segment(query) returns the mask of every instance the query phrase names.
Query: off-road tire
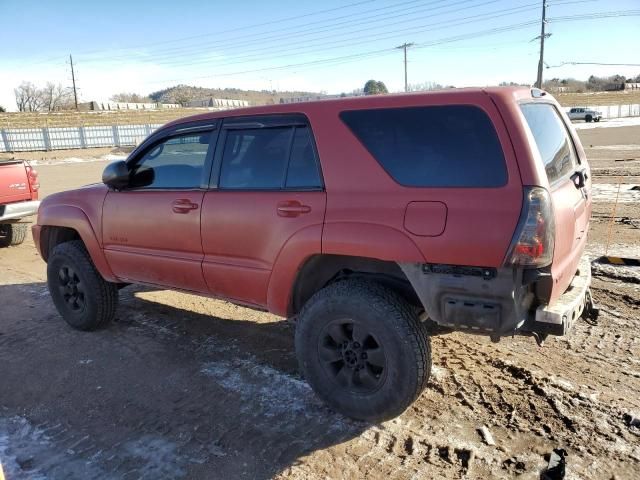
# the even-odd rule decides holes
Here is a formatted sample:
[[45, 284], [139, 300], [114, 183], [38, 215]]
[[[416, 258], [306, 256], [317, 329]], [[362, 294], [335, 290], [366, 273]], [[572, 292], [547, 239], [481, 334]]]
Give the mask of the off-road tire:
[[593, 119], [594, 118], [590, 115], [588, 115], [585, 117], [585, 121], [588, 123], [590, 123]]
[[7, 224], [0, 224], [0, 247], [17, 246], [25, 241], [28, 229], [28, 224], [24, 223], [11, 223]]
[[118, 291], [117, 284], [106, 282], [96, 269], [83, 243], [77, 239], [57, 245], [48, 259], [47, 272], [47, 281], [50, 294], [59, 313], [70, 326], [76, 329], [86, 331], [94, 330], [106, 325], [114, 318], [118, 300]]
[[[301, 372], [318, 396], [336, 411], [354, 419], [377, 422], [396, 417], [415, 401], [425, 387], [430, 376], [431, 364], [430, 342], [426, 329], [422, 327], [413, 307], [395, 292], [377, 283], [365, 280], [347, 279], [332, 284], [317, 292], [304, 306], [299, 316], [295, 337], [295, 346]], [[331, 344], [330, 348], [335, 349], [332, 343], [339, 343], [325, 333], [337, 325], [348, 334], [349, 328], [340, 323], [350, 318], [354, 323], [352, 334], [358, 329], [358, 337], [363, 338], [362, 329], [372, 333], [365, 342], [380, 344], [384, 353], [384, 367], [376, 378], [376, 389], [371, 391], [354, 391], [353, 379], [361, 379], [360, 375], [368, 375], [375, 366], [371, 365], [352, 367], [368, 371], [350, 379], [349, 387], [338, 384], [338, 378], [352, 360], [345, 353], [345, 346], [339, 347], [344, 359], [333, 361], [333, 357], [327, 361], [325, 346]], [[366, 351], [363, 344], [359, 352]]]

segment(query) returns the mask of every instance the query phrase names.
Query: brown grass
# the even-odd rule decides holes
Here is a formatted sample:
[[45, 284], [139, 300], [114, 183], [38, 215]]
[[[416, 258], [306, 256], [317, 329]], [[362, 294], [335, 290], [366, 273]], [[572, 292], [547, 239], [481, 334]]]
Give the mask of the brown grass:
[[55, 127], [69, 127], [111, 125], [142, 124], [163, 124], [173, 120], [187, 116], [207, 112], [202, 109], [193, 109], [182, 108], [151, 111], [87, 112], [27, 113], [0, 113], [0, 128], [32, 128]]
[[599, 105], [640, 104], [640, 90], [631, 90], [629, 91], [601, 92], [575, 93], [557, 93], [553, 96], [564, 106], [576, 106]]

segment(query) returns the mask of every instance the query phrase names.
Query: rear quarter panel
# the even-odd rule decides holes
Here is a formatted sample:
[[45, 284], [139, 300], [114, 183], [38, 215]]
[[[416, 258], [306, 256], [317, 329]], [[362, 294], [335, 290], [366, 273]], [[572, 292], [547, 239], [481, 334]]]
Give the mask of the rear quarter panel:
[[[512, 238], [520, 214], [522, 199], [521, 179], [513, 145], [500, 113], [488, 95], [480, 90], [438, 94], [377, 97], [365, 104], [361, 101], [347, 101], [319, 106], [308, 112], [317, 143], [327, 190], [327, 207], [322, 245], [323, 253], [368, 256], [385, 260], [408, 262], [422, 262], [496, 267], [501, 265]], [[488, 115], [495, 127], [506, 161], [508, 181], [505, 186], [497, 188], [422, 188], [404, 187], [394, 181], [341, 120], [338, 115], [344, 110], [375, 108], [391, 108], [434, 105], [462, 105], [478, 106]], [[420, 236], [407, 231], [404, 224], [405, 211], [410, 202], [443, 202], [446, 206], [446, 226], [439, 236]]]

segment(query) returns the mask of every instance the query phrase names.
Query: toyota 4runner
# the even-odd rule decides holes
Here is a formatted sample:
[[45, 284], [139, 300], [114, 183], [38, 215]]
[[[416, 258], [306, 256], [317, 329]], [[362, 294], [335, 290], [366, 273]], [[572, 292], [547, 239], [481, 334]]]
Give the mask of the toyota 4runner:
[[464, 331], [497, 339], [515, 334], [530, 334], [540, 341], [548, 335], [565, 335], [579, 316], [596, 312], [590, 308], [590, 262], [583, 254], [589, 229], [591, 177], [584, 150], [566, 115], [551, 95], [536, 89], [491, 88], [340, 99], [206, 113], [172, 122], [152, 134], [124, 160], [107, 166], [102, 183], [49, 196], [43, 202], [32, 234], [47, 267], [49, 291], [61, 316], [74, 328], [91, 331], [114, 319], [120, 286], [136, 283], [177, 289], [214, 297], [296, 319], [295, 347], [302, 373], [320, 397], [338, 411], [355, 418], [376, 421], [397, 416], [418, 397], [428, 381], [431, 366], [429, 334], [444, 331]]

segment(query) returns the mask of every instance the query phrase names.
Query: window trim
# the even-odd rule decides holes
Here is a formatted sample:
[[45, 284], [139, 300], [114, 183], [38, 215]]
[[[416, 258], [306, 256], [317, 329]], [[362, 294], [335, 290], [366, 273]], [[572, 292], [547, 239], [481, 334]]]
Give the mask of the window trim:
[[162, 128], [158, 130], [145, 139], [129, 156], [126, 161], [127, 168], [130, 170], [135, 165], [151, 150], [161, 143], [173, 138], [184, 136], [195, 133], [210, 132], [210, 137], [207, 152], [203, 166], [199, 187], [132, 187], [122, 190], [125, 192], [139, 192], [150, 191], [154, 192], [169, 191], [199, 191], [206, 190], [208, 183], [207, 179], [210, 177], [214, 154], [220, 131], [219, 124], [219, 120], [215, 119], [209, 120], [176, 125], [166, 128]]
[[[509, 170], [509, 161], [507, 157], [507, 152], [501, 140], [496, 125], [488, 111], [478, 104], [466, 103], [453, 103], [451, 104], [437, 104], [401, 106], [396, 106], [377, 108], [365, 108], [342, 110], [338, 114], [341, 122], [346, 129], [366, 151], [374, 161], [386, 174], [392, 181], [404, 188], [425, 190], [423, 189], [491, 189], [491, 190], [504, 188], [509, 185], [511, 178]], [[356, 134], [347, 123], [343, 117], [343, 113], [366, 111], [399, 110], [406, 109], [449, 107], [460, 107], [458, 106], [471, 107], [480, 110], [487, 117], [494, 133], [502, 156], [505, 176], [505, 180], [502, 184], [494, 186], [429, 186], [411, 185], [403, 183], [396, 179], [392, 174]]]
[[[576, 147], [574, 139], [562, 113], [557, 107], [555, 103], [547, 101], [532, 101], [526, 100], [524, 101], [518, 102], [518, 108], [522, 116], [526, 126], [532, 134], [531, 129], [521, 108], [524, 105], [546, 105], [550, 106], [557, 116], [558, 119], [563, 126], [566, 136], [570, 143], [570, 147], [573, 151], [576, 162], [576, 168], [555, 179], [550, 181], [546, 172], [546, 166], [543, 161], [542, 169], [545, 170], [545, 175], [549, 184], [549, 188], [553, 190], [561, 184], [571, 179], [571, 178], [582, 165], [582, 163]], [[540, 151], [536, 141], [535, 146], [538, 151]]]
[[[313, 130], [307, 117], [303, 114], [270, 114], [262, 115], [223, 118], [213, 159], [213, 166], [208, 185], [208, 189], [223, 192], [312, 192], [325, 190], [325, 184], [323, 174]], [[291, 137], [289, 143], [289, 152], [283, 177], [280, 187], [264, 188], [232, 188], [220, 186], [220, 178], [222, 166], [222, 160], [229, 131], [240, 130], [262, 129], [263, 128], [291, 128]], [[286, 180], [288, 176], [296, 128], [306, 127], [310, 138], [313, 156], [320, 184], [318, 187], [286, 187]]]

